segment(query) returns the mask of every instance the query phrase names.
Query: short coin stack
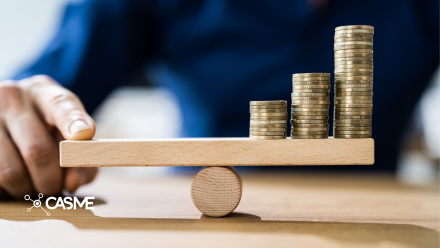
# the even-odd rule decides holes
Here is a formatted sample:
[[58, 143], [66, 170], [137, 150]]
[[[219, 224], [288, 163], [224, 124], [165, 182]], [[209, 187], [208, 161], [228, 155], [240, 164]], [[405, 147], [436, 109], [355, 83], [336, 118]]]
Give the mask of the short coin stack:
[[251, 115], [250, 126], [250, 138], [258, 140], [265, 140], [286, 139], [287, 117], [288, 119], [287, 110], [287, 101], [250, 101], [250, 111]]
[[291, 121], [291, 139], [327, 139], [329, 126], [328, 122], [329, 112], [330, 77], [330, 73], [299, 73], [292, 76], [293, 90], [292, 94]]
[[350, 26], [342, 26], [335, 29], [334, 45], [335, 61], [335, 92], [334, 135], [335, 138], [371, 138], [372, 125], [373, 77], [373, 41], [374, 27], [362, 25], [354, 25]]

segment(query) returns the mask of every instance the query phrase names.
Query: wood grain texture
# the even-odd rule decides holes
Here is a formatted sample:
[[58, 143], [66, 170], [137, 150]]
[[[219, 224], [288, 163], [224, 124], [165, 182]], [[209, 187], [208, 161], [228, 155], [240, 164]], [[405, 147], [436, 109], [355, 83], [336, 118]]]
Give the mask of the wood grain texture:
[[117, 139], [100, 139], [88, 141], [61, 141], [60, 146], [60, 163], [62, 167], [113, 167], [136, 166], [262, 166], [272, 165], [276, 166], [291, 165], [370, 165], [374, 163], [374, 139], [319, 139], [252, 140], [248, 138], [189, 138], [187, 139], [145, 139], [139, 140]]
[[203, 214], [213, 217], [222, 217], [227, 215], [236, 209], [241, 199], [242, 193], [242, 183], [239, 174], [231, 167], [205, 167], [197, 174], [192, 183], [191, 188], [191, 197], [194, 204]]

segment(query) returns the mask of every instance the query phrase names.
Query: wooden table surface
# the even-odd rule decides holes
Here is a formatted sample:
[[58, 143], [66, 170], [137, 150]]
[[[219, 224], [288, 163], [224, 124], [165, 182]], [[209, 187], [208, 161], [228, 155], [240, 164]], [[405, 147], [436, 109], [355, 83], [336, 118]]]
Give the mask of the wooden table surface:
[[93, 184], [83, 187], [76, 193], [80, 196], [95, 196], [95, 210], [78, 209], [74, 210], [49, 210], [52, 215], [48, 218], [41, 209], [33, 208], [30, 213], [26, 211], [32, 202], [0, 202], [0, 247], [126, 247], [137, 246], [160, 247], [435, 247], [439, 247], [439, 185], [419, 187], [401, 185], [387, 175], [331, 174], [324, 175], [289, 173], [243, 174], [244, 191], [240, 205], [232, 215], [222, 218], [210, 218], [201, 215], [191, 202], [190, 187], [193, 176], [170, 176], [151, 179], [136, 179], [102, 173]]

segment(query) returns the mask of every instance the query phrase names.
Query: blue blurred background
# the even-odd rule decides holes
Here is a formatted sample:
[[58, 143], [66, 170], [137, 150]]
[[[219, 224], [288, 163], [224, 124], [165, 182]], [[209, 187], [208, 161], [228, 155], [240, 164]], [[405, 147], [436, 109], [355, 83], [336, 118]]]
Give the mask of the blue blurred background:
[[[91, 112], [97, 123], [97, 138], [143, 138], [176, 137], [186, 132], [182, 128], [183, 119], [178, 97], [164, 85], [165, 78], [161, 72], [164, 68], [163, 61], [154, 61], [124, 80], [119, 87], [110, 93], [102, 104]], [[60, 27], [67, 0], [16, 0], [12, 1], [0, 0], [0, 79], [10, 78], [36, 61]], [[410, 112], [412, 116], [410, 123], [402, 123], [405, 134], [399, 146], [396, 175], [403, 182], [415, 184], [430, 183], [437, 180], [439, 175], [440, 131], [440, 114], [438, 108], [440, 101], [439, 69], [437, 68], [415, 109], [399, 110]], [[403, 55], [393, 57], [405, 60], [405, 53], [417, 52], [417, 48], [406, 47], [399, 50], [391, 50], [394, 46], [381, 39], [381, 28], [390, 28], [394, 23], [377, 23], [375, 35], [375, 72], [375, 95], [382, 98], [375, 98], [375, 110], [388, 107], [383, 96], [388, 89], [383, 86], [388, 82], [376, 76], [387, 73], [387, 67], [393, 68], [390, 52]], [[298, 68], [314, 68], [312, 71], [332, 72], [333, 54], [332, 47], [334, 29], [330, 29], [320, 33], [315, 39], [322, 39], [322, 34], [328, 34], [329, 49], [320, 46], [316, 51], [311, 44], [304, 44], [303, 49], [310, 50], [311, 57], [323, 57], [312, 54], [325, 50], [325, 62], [316, 63], [317, 67], [313, 67], [313, 61], [302, 61], [305, 65]], [[146, 177], [169, 173], [169, 168], [105, 168], [104, 173], [123, 173]], [[271, 84], [271, 76], [246, 86], [251, 91], [261, 83]], [[403, 67], [400, 75], [387, 75], [387, 80], [392, 79], [398, 81], [400, 77], [405, 77], [405, 72]], [[305, 29], [297, 30], [298, 35], [313, 36], [315, 32]], [[241, 70], [242, 62], [238, 61], [228, 70], [233, 74], [235, 70]], [[286, 86], [290, 87], [290, 75], [276, 75], [283, 78], [275, 81], [285, 80]], [[304, 16], [295, 16], [297, 22], [307, 21], [307, 10], [304, 10]], [[273, 64], [274, 67], [292, 67], [291, 73], [302, 72], [293, 66]], [[249, 118], [247, 111], [245, 116], [234, 112], [238, 119]], [[240, 99], [240, 103], [252, 100], [272, 100], [270, 99]], [[228, 134], [227, 130], [223, 132], [213, 132], [215, 136], [223, 136], [223, 133]], [[417, 66], [412, 60], [407, 60], [408, 67]], [[399, 38], [405, 39], [404, 27]], [[284, 99], [288, 99], [290, 91], [286, 91]], [[395, 24], [406, 25], [400, 19]], [[399, 89], [394, 92], [386, 92], [390, 94], [399, 94]], [[212, 86], [212, 94], [216, 94], [215, 87]], [[277, 46], [276, 39], [273, 44], [267, 46]], [[375, 118], [375, 128], [379, 124]], [[338, 25], [347, 25], [353, 23], [343, 23]], [[285, 32], [296, 32], [293, 30], [285, 30]], [[254, 63], [259, 63], [257, 56]], [[398, 106], [405, 106], [401, 102]], [[228, 42], [220, 40], [215, 42]], [[249, 107], [244, 105], [244, 110]]]

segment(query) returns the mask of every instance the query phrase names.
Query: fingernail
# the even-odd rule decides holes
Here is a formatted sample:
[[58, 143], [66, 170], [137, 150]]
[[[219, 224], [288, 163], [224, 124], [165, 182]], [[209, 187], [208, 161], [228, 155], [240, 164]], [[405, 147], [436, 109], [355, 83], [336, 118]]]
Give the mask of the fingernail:
[[71, 125], [69, 130], [72, 135], [84, 130], [91, 129], [91, 126], [84, 122], [80, 120], [74, 121]]

